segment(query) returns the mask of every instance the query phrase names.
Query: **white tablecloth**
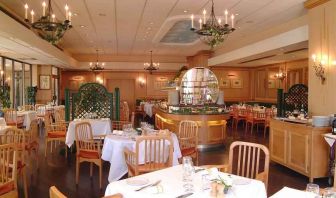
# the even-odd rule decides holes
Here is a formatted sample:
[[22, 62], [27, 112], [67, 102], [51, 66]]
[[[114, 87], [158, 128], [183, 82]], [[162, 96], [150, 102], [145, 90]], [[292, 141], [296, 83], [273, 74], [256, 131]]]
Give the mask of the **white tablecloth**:
[[[140, 187], [131, 186], [126, 183], [127, 179], [114, 182], [110, 183], [107, 187], [105, 192], [105, 196], [106, 196], [118, 193], [122, 193], [124, 198], [135, 198], [144, 197], [148, 198], [152, 197], [159, 198], [173, 198], [185, 194], [183, 186], [182, 177], [182, 165], [178, 165], [180, 166], [175, 166], [165, 169], [138, 176], [132, 178], [145, 178], [152, 182], [159, 180], [161, 180], [160, 184], [163, 188], [163, 192], [158, 194], [153, 193], [154, 190], [150, 188], [137, 192], [133, 191]], [[237, 176], [232, 175], [233, 179], [233, 186], [225, 196], [225, 198], [265, 198], [267, 197], [266, 193], [265, 186], [261, 181], [250, 179], [244, 178]], [[210, 190], [201, 191], [202, 184], [201, 179], [202, 175], [207, 171], [202, 171], [197, 173], [196, 173], [193, 181], [194, 189], [194, 194], [187, 198], [210, 198]], [[235, 181], [240, 180], [245, 179], [249, 181], [243, 185], [235, 184]]]
[[[111, 135], [110, 135], [106, 137], [104, 141], [104, 145], [102, 151], [102, 159], [110, 162], [110, 168], [108, 180], [110, 182], [116, 181], [118, 180], [124, 175], [128, 172], [127, 166], [125, 162], [124, 155], [123, 151], [125, 147], [129, 148], [130, 150], [135, 151], [136, 144], [135, 140], [132, 140], [131, 138], [119, 136]], [[173, 165], [179, 165], [178, 158], [182, 157], [177, 137], [173, 132], [172, 134], [172, 138], [174, 146], [173, 161]]]
[[68, 147], [71, 147], [75, 140], [75, 127], [77, 123], [84, 122], [82, 121], [88, 122], [91, 124], [93, 136], [106, 135], [111, 134], [111, 121], [108, 119], [85, 119], [81, 120], [71, 121], [69, 124], [66, 137], [66, 145], [67, 143]]
[[291, 188], [285, 187], [270, 197], [271, 198], [303, 198], [314, 198], [317, 196], [312, 193], [299, 190], [293, 189]]
[[24, 117], [24, 121], [23, 125], [27, 128], [25, 129], [28, 130], [30, 129], [30, 125], [31, 121], [37, 118], [37, 112], [35, 111], [19, 111], [18, 110], [17, 115], [23, 115]]
[[149, 103], [145, 103], [144, 106], [144, 110], [147, 116], [148, 115], [150, 117], [154, 116], [153, 115], [153, 113], [152, 109], [154, 105], [155, 104]]

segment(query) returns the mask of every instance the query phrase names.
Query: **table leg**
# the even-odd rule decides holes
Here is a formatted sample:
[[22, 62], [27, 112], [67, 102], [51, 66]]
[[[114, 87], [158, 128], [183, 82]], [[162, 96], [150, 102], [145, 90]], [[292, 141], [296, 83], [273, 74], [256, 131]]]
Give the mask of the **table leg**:
[[329, 164], [329, 168], [328, 173], [329, 177], [328, 181], [329, 185], [333, 185], [333, 175], [334, 177], [333, 172], [333, 167], [335, 160], [335, 148], [336, 140], [330, 148], [330, 154], [329, 159], [330, 157]]

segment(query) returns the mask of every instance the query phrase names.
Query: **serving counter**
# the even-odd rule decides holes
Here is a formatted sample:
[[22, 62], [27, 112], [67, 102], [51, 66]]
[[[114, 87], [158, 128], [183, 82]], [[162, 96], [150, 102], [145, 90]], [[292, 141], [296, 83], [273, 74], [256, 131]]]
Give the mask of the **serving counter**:
[[155, 122], [156, 128], [161, 129], [168, 129], [174, 132], [178, 132], [179, 126], [180, 121], [185, 120], [189, 120], [196, 121], [199, 127], [198, 133], [199, 137], [198, 149], [203, 149], [222, 146], [226, 137], [226, 127], [227, 119], [229, 119], [229, 113], [218, 113], [204, 114], [200, 113], [194, 114], [196, 113], [170, 113], [157, 107], [154, 107], [153, 110], [155, 114]]
[[272, 119], [270, 122], [270, 143], [269, 141], [270, 156], [271, 160], [287, 167], [308, 177], [310, 182], [315, 178], [328, 177], [328, 157], [329, 149], [322, 135], [331, 131], [331, 127], [315, 127], [305, 124], [293, 123], [281, 120]]

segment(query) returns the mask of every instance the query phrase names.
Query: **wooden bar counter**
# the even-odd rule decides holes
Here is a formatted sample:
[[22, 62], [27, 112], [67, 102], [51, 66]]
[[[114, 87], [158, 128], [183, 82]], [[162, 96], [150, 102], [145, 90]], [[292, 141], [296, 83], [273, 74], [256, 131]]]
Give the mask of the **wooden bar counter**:
[[269, 141], [270, 156], [271, 160], [287, 167], [308, 177], [310, 182], [315, 178], [328, 177], [328, 159], [329, 147], [322, 135], [331, 131], [331, 127], [315, 127], [304, 124], [300, 124], [294, 123], [273, 119], [270, 122], [270, 143]]
[[174, 132], [178, 132], [179, 126], [180, 121], [184, 120], [188, 120], [197, 121], [199, 128], [198, 132], [199, 134], [198, 143], [198, 147], [200, 150], [210, 148], [222, 146], [226, 137], [226, 127], [227, 119], [229, 119], [229, 113], [207, 114], [185, 114], [169, 113], [158, 108], [154, 106], [153, 110], [155, 114], [155, 122], [156, 128], [163, 129], [168, 129]]

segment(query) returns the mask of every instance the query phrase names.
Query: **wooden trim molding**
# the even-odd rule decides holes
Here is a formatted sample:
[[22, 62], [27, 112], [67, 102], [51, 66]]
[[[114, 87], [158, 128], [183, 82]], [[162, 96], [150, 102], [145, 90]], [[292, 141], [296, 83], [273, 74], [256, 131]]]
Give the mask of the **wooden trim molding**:
[[307, 9], [311, 9], [318, 6], [323, 4], [331, 0], [307, 0], [304, 4], [305, 8]]

